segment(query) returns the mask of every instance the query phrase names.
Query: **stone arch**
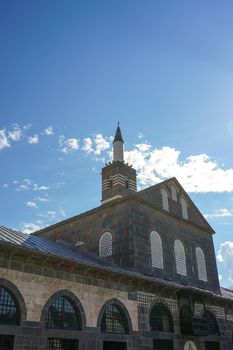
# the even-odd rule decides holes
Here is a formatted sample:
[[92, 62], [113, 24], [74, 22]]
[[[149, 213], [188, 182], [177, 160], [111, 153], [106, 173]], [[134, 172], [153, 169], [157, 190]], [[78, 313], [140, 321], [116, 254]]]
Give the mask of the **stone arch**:
[[[168, 319], [169, 317], [170, 324], [169, 328], [172, 330], [168, 331], [174, 333], [174, 321], [172, 313], [167, 303], [162, 300], [162, 302], [160, 299], [156, 300], [151, 304], [148, 314], [148, 325], [150, 330], [153, 331], [153, 329], [151, 329], [151, 315], [153, 311], [156, 307], [162, 309], [166, 312]], [[161, 330], [160, 331], [164, 332], [167, 330]]]
[[77, 297], [71, 291], [67, 290], [61, 290], [57, 292], [51, 295], [51, 296], [47, 301], [43, 308], [40, 321], [44, 323], [45, 324], [46, 317], [48, 312], [49, 308], [53, 302], [55, 300], [60, 297], [66, 297], [72, 301], [80, 313], [82, 330], [86, 325], [86, 318], [84, 309], [81, 303]]
[[119, 300], [115, 298], [111, 298], [113, 299], [108, 300], [102, 307], [99, 313], [98, 319], [97, 322], [97, 326], [100, 330], [101, 328], [101, 323], [105, 310], [112, 304], [114, 304], [121, 308], [124, 313], [128, 324], [128, 328], [129, 334], [132, 334], [132, 323], [130, 315], [125, 305]]
[[25, 302], [23, 297], [20, 291], [19, 290], [13, 283], [6, 279], [2, 278], [0, 278], [0, 287], [2, 287], [12, 295], [16, 304], [17, 308], [18, 307], [20, 314], [20, 325], [21, 323], [21, 322], [26, 320], [27, 318], [27, 311]]
[[220, 329], [219, 324], [216, 317], [213, 313], [213, 312], [208, 309], [208, 308], [204, 311], [203, 316], [204, 320], [205, 319], [208, 326], [209, 335], [220, 335]]

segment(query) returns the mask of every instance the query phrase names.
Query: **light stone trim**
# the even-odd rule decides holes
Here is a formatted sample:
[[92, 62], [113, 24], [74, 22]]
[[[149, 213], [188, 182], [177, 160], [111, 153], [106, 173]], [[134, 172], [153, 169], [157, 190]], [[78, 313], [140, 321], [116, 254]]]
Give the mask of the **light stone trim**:
[[0, 275], [4, 278], [14, 283], [21, 293], [26, 305], [27, 311], [27, 320], [32, 321], [39, 322], [41, 317], [42, 311], [46, 303], [50, 297], [61, 290], [68, 290], [78, 298], [83, 307], [86, 318], [86, 325], [89, 327], [97, 327], [97, 323], [100, 311], [104, 304], [109, 300], [115, 298], [119, 300], [123, 303], [129, 314], [131, 319], [133, 331], [138, 331], [138, 317], [137, 302], [128, 299], [128, 292], [116, 290], [110, 290], [110, 289], [63, 280], [52, 277], [47, 277], [39, 275], [18, 271], [2, 268], [0, 268]]

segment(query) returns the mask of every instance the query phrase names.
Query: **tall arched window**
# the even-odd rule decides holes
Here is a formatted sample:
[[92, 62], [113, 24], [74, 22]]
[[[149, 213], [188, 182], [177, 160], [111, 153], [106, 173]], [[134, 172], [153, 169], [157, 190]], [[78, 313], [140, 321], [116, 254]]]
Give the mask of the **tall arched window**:
[[216, 320], [212, 313], [208, 311], [205, 311], [203, 315], [203, 317], [206, 321], [207, 328], [208, 334], [209, 335], [220, 335], [220, 333], [217, 321]]
[[128, 323], [126, 316], [124, 312], [120, 306], [114, 303], [111, 303], [106, 309], [103, 314], [101, 322], [101, 331], [105, 333], [126, 334], [130, 333], [129, 332], [129, 328]]
[[162, 205], [164, 210], [169, 211], [169, 207], [168, 196], [167, 192], [163, 187], [161, 190], [162, 201]]
[[183, 244], [180, 240], [175, 240], [174, 247], [175, 258], [176, 268], [176, 272], [181, 275], [186, 276], [187, 274], [186, 259], [185, 252]]
[[100, 238], [99, 243], [99, 255], [101, 258], [105, 257], [112, 256], [112, 237], [111, 233], [107, 232], [104, 232]]
[[196, 250], [196, 260], [197, 262], [198, 278], [201, 280], [206, 282], [207, 281], [207, 277], [206, 264], [205, 257], [203, 252], [201, 248], [199, 247], [197, 247]]
[[50, 307], [49, 307], [46, 319], [46, 328], [57, 329], [77, 330], [81, 330], [82, 326], [81, 321], [81, 316], [79, 311], [75, 304], [70, 300], [70, 298], [64, 296], [60, 296], [54, 300]]
[[185, 199], [182, 198], [180, 201], [181, 204], [182, 216], [184, 219], [188, 219], [188, 207], [186, 202]]
[[171, 196], [172, 200], [177, 201], [177, 191], [175, 186], [173, 185], [171, 185]]
[[150, 235], [151, 254], [151, 257], [152, 267], [154, 267], [162, 269], [164, 268], [163, 259], [163, 254], [162, 243], [160, 235], [157, 232], [153, 231], [152, 231]]
[[1, 287], [0, 288], [0, 324], [11, 325], [19, 325], [20, 323], [20, 311], [16, 301], [13, 297], [5, 288]]
[[154, 306], [151, 311], [150, 316], [150, 329], [153, 330], [164, 332], [172, 332], [174, 331], [173, 320], [171, 314], [169, 310], [164, 304], [160, 303]]

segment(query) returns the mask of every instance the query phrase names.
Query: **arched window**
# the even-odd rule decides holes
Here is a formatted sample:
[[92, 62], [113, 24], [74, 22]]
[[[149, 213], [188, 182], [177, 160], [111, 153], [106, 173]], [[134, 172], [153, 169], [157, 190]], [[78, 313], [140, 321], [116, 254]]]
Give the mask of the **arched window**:
[[164, 304], [160, 303], [154, 306], [151, 311], [150, 316], [150, 329], [153, 330], [164, 332], [172, 332], [174, 331], [173, 320], [171, 314], [169, 310]]
[[128, 322], [126, 316], [124, 312], [120, 306], [114, 303], [113, 303], [108, 306], [104, 312], [101, 322], [101, 331], [105, 333], [126, 334], [130, 333], [129, 332]]
[[17, 302], [9, 292], [4, 288], [0, 287], [0, 324], [11, 325], [19, 325], [20, 323], [20, 311]]
[[186, 276], [187, 274], [186, 259], [184, 247], [181, 241], [179, 240], [175, 240], [174, 247], [175, 258], [176, 268], [176, 272], [181, 275]]
[[163, 187], [161, 190], [162, 201], [162, 205], [164, 210], [169, 211], [169, 207], [168, 196], [167, 192]]
[[111, 233], [107, 232], [104, 232], [100, 238], [99, 243], [99, 255], [101, 258], [105, 257], [112, 256], [112, 237]]
[[206, 264], [205, 257], [203, 252], [201, 248], [199, 247], [197, 247], [196, 250], [196, 257], [198, 273], [198, 278], [201, 280], [206, 282], [207, 281], [207, 277]]
[[182, 216], [184, 219], [188, 219], [188, 207], [186, 202], [185, 199], [182, 198], [180, 201], [181, 204]]
[[164, 268], [163, 260], [163, 256], [162, 243], [160, 235], [157, 232], [153, 231], [152, 231], [150, 235], [151, 254], [152, 267], [154, 267], [162, 269]]
[[175, 186], [173, 184], [171, 187], [171, 196], [172, 200], [177, 201], [177, 191]]
[[207, 331], [208, 331], [208, 335], [220, 335], [220, 333], [218, 325], [216, 320], [212, 313], [208, 311], [205, 311], [203, 315], [203, 317], [206, 321]]
[[70, 298], [63, 296], [62, 296], [55, 299], [49, 308], [48, 311], [46, 319], [46, 328], [57, 329], [77, 330], [81, 330], [82, 327], [81, 322], [81, 316], [79, 311], [75, 304], [70, 300]]

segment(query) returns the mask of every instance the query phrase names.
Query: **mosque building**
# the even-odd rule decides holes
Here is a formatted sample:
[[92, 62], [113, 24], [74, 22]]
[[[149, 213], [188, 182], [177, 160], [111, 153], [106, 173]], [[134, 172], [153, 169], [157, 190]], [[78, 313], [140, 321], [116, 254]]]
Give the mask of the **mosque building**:
[[220, 287], [213, 242], [214, 231], [175, 177], [137, 192], [137, 183], [136, 172], [132, 166], [124, 162], [124, 143], [119, 124], [113, 142], [113, 161], [102, 168], [102, 197], [101, 206], [60, 222], [29, 235], [0, 226], [0, 350], [187, 350], [233, 350], [233, 291]]

